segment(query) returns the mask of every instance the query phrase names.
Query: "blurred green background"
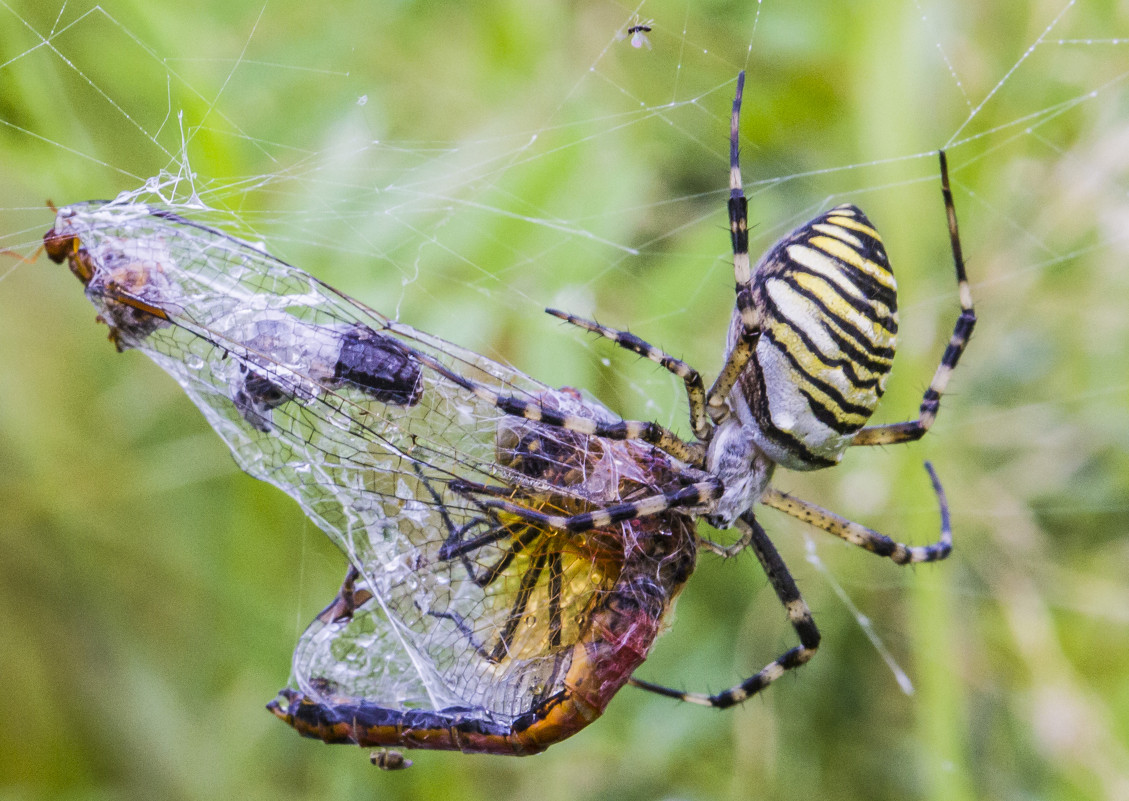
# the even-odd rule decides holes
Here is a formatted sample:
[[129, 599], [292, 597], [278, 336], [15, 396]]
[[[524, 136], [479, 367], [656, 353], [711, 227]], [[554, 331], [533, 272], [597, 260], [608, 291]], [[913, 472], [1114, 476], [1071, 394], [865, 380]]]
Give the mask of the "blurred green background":
[[[0, 731], [0, 799], [535, 798], [1129, 799], [1129, 322], [1129, 9], [1111, 0], [1042, 3], [914, 2], [612, 3], [297, 2], [10, 2], [0, 5], [0, 245], [29, 256], [53, 219], [44, 199], [61, 204], [129, 191], [167, 170], [160, 192], [231, 212], [230, 227], [399, 319], [514, 364], [550, 384], [584, 386], [619, 411], [686, 429], [681, 389], [660, 370], [561, 327], [539, 310], [550, 303], [635, 331], [712, 374], [718, 368], [733, 295], [725, 212], [728, 114], [736, 71], [749, 70], [741, 138], [755, 252], [834, 201], [856, 201], [883, 231], [901, 287], [902, 341], [880, 420], [912, 417], [958, 312], [933, 150], [947, 145], [980, 325], [928, 439], [910, 446], [850, 453], [837, 470], [778, 476], [783, 488], [916, 544], [935, 538], [936, 512], [921, 461], [937, 465], [952, 507], [958, 549], [945, 564], [903, 570], [767, 511], [761, 517], [791, 565], [825, 636], [816, 660], [744, 707], [720, 714], [625, 689], [589, 730], [529, 760], [414, 752], [411, 771], [383, 775], [357, 750], [302, 740], [262, 709], [285, 682], [296, 636], [336, 589], [345, 561], [283, 495], [242, 475], [173, 382], [137, 354], [116, 355], [74, 279], [50, 262], [0, 261], [0, 675], [6, 712]], [[704, 559], [642, 677], [696, 690], [726, 688], [793, 644], [793, 635], [753, 558]], [[916, 691], [906, 695], [840, 591], [859, 609]], [[635, 13], [654, 20], [650, 51], [615, 38]]]

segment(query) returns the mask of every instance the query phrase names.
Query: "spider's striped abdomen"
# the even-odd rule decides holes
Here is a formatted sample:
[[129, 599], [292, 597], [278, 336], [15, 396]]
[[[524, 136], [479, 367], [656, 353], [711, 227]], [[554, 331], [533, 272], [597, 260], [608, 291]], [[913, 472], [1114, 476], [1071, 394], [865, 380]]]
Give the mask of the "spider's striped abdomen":
[[[881, 238], [864, 214], [852, 205], [841, 205], [807, 223], [778, 242], [760, 261], [752, 277], [754, 303], [760, 316], [761, 332], [754, 356], [730, 396], [731, 403], [759, 447], [776, 463], [792, 469], [816, 469], [838, 463], [853, 434], [866, 423], [883, 393], [894, 355], [897, 327], [896, 284]], [[739, 315], [735, 313], [730, 330], [730, 349], [741, 331]]]

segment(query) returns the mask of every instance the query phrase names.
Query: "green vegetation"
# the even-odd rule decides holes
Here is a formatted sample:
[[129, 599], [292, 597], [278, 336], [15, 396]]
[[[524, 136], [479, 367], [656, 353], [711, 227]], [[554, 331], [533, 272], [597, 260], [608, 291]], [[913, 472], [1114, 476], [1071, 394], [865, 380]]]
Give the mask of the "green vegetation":
[[[6, 711], [0, 733], [0, 799], [456, 798], [461, 799], [1091, 799], [1129, 796], [1129, 330], [1124, 305], [1129, 293], [1128, 11], [1107, 0], [1003, 4], [916, 2], [647, 3], [639, 14], [655, 20], [650, 52], [614, 39], [633, 9], [609, 3], [205, 2], [122, 0], [59, 3], [19, 0], [0, 7], [0, 245], [29, 255], [53, 219], [43, 200], [64, 204], [134, 189], [179, 158], [183, 131], [198, 193], [277, 254], [406, 322], [507, 361], [550, 383], [585, 387], [620, 412], [687, 428], [679, 387], [654, 367], [562, 327], [539, 310], [550, 303], [629, 328], [713, 375], [733, 302], [725, 217], [728, 111], [736, 71], [749, 71], [741, 141], [755, 252], [832, 202], [856, 201], [883, 232], [901, 288], [902, 343], [879, 421], [912, 417], [958, 312], [933, 150], [947, 144], [979, 325], [931, 435], [916, 445], [852, 453], [832, 472], [779, 475], [780, 486], [915, 545], [935, 537], [936, 511], [921, 461], [933, 460], [951, 503], [958, 550], [943, 564], [903, 570], [766, 511], [761, 519], [793, 569], [825, 637], [815, 661], [742, 708], [720, 714], [625, 689], [590, 729], [530, 760], [413, 752], [413, 769], [384, 775], [358, 751], [301, 740], [262, 708], [286, 681], [293, 642], [339, 584], [345, 561], [282, 493], [243, 476], [175, 384], [138, 354], [115, 354], [74, 279], [49, 261], [0, 263], [0, 666]], [[642, 677], [696, 690], [728, 687], [792, 645], [794, 637], [752, 557], [722, 563], [705, 556]], [[808, 541], [917, 688], [906, 696], [827, 576], [805, 559]]]

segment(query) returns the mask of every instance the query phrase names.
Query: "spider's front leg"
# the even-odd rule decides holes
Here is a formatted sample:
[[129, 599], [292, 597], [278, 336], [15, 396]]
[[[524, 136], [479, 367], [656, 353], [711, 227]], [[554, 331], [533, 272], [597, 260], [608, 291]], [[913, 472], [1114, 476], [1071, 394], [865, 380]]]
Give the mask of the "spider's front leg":
[[711, 389], [706, 393], [699, 373], [684, 362], [669, 355], [629, 332], [620, 331], [551, 308], [545, 311], [572, 324], [610, 339], [623, 347], [660, 364], [686, 383], [692, 431], [699, 440], [707, 440], [711, 433], [710, 421], [718, 425], [730, 415], [727, 398], [753, 356], [761, 331], [761, 320], [752, 295], [752, 276], [748, 245], [747, 199], [744, 194], [739, 159], [739, 120], [742, 101], [745, 73], [738, 74], [735, 96], [732, 108], [730, 146], [730, 196], [728, 208], [734, 268], [737, 314], [740, 320], [739, 333], [728, 351], [726, 362]]
[[747, 200], [744, 194], [739, 159], [739, 120], [745, 76], [743, 70], [738, 76], [735, 96], [732, 109], [730, 145], [730, 194], [728, 209], [733, 256], [736, 298], [736, 311], [740, 324], [736, 339], [731, 342], [725, 363], [707, 397], [708, 414], [716, 425], [728, 418], [730, 410], [726, 400], [754, 354], [761, 332], [761, 320], [752, 295], [752, 274], [748, 246]]
[[538, 526], [574, 533], [579, 533], [607, 527], [619, 522], [658, 515], [672, 509], [706, 506], [720, 496], [722, 488], [717, 480], [709, 480], [686, 485], [634, 501], [615, 504], [573, 515], [554, 515], [541, 512], [498, 496], [504, 493], [501, 489], [457, 479], [449, 484], [453, 492], [470, 497], [476, 494], [491, 496], [475, 501], [478, 506], [506, 513]]
[[703, 464], [705, 449], [701, 443], [687, 443], [667, 428], [650, 421], [621, 420], [607, 422], [589, 417], [563, 413], [546, 407], [543, 403], [500, 393], [490, 387], [460, 375], [425, 353], [413, 352], [417, 359], [447, 379], [507, 414], [581, 434], [615, 440], [640, 440], [651, 444], [685, 464], [699, 467]]
[[976, 319], [969, 283], [966, 274], [955, 209], [949, 181], [947, 159], [944, 151], [939, 151], [942, 190], [961, 305], [961, 312], [941, 361], [924, 395], [917, 420], [863, 428], [855, 434], [850, 444], [856, 446], [895, 444], [920, 439], [934, 423], [939, 409], [940, 400], [974, 330]]
[[604, 326], [592, 321], [559, 310], [548, 308], [546, 312], [576, 326], [609, 339], [622, 347], [661, 365], [670, 372], [684, 381], [687, 392], [691, 427], [696, 437], [700, 440], [706, 439], [711, 431], [706, 411], [704, 386], [699, 372], [684, 362], [669, 355], [633, 334]]

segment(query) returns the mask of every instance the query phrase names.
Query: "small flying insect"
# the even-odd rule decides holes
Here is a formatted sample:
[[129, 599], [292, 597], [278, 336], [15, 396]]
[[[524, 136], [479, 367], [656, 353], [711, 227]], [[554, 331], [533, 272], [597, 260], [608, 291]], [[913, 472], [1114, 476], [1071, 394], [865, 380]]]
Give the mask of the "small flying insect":
[[[962, 312], [915, 420], [888, 425], [865, 426], [885, 388], [897, 332], [896, 285], [880, 236], [859, 208], [839, 205], [782, 238], [752, 270], [737, 144], [744, 73], [739, 75], [732, 111], [729, 214], [736, 287], [724, 367], [708, 392], [698, 371], [634, 336], [554, 309], [549, 313], [660, 364], [686, 383], [691, 441], [655, 423], [625, 420], [574, 388], [552, 388], [514, 369], [386, 317], [250, 243], [165, 209], [124, 200], [80, 203], [59, 209], [43, 248], [79, 278], [118, 350], [141, 350], [177, 380], [248, 473], [288, 492], [346, 555], [349, 567], [337, 594], [303, 633], [294, 653], [291, 683], [267, 707], [303, 735], [332, 743], [517, 755], [537, 753], [592, 723], [625, 684], [706, 706], [728, 707], [743, 701], [814, 656], [821, 636], [786, 566], [753, 512], [760, 502], [902, 565], [944, 559], [952, 548], [948, 509], [937, 475], [926, 463], [940, 507], [940, 539], [931, 545], [907, 546], [771, 486], [775, 468], [810, 470], [836, 465], [848, 447], [910, 442], [926, 434], [975, 323], [944, 154], [939, 168]], [[727, 558], [747, 548], [758, 557], [800, 643], [734, 687], [711, 695], [677, 691], [635, 677], [703, 550]], [[739, 534], [730, 546], [704, 539], [696, 531], [699, 518]], [[407, 766], [396, 750], [373, 758], [384, 768]]]
[[652, 31], [654, 23], [653, 19], [642, 20], [638, 15], [634, 15], [629, 22], [628, 26], [619, 33], [616, 38], [620, 41], [630, 36], [630, 43], [633, 48], [638, 49], [644, 48], [651, 50], [652, 46], [647, 34]]

